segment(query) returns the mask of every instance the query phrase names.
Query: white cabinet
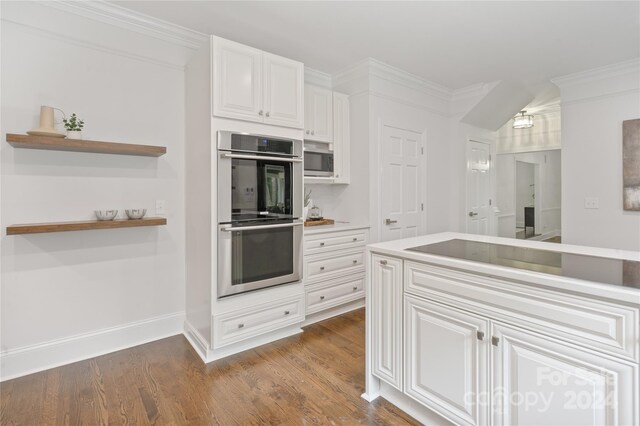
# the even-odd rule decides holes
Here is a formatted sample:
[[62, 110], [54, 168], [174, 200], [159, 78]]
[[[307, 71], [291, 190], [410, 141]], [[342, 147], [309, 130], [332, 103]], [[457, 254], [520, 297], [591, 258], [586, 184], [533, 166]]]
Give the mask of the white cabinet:
[[365, 276], [365, 256], [364, 252], [368, 237], [368, 229], [364, 227], [340, 231], [306, 234], [304, 238], [304, 276], [307, 314], [317, 314], [312, 319], [307, 318], [307, 322], [313, 322], [328, 317], [326, 313], [331, 313], [333, 308], [338, 308], [351, 302], [362, 300], [365, 296], [364, 282]]
[[305, 140], [310, 140], [329, 143], [333, 143], [333, 92], [327, 89], [307, 84], [305, 87], [305, 127]]
[[403, 337], [402, 332], [402, 300], [402, 260], [390, 257], [373, 255], [371, 259], [371, 285], [370, 304], [372, 311], [371, 340], [372, 373], [397, 389], [402, 390], [402, 357], [403, 353], [402, 346]]
[[[474, 273], [371, 253], [371, 265], [368, 330], [372, 333], [367, 349], [371, 355], [371, 375], [401, 390], [406, 401], [415, 401], [457, 425], [640, 425], [640, 381], [638, 355], [640, 339], [640, 307], [637, 302], [617, 303], [599, 297], [573, 294], [495, 276], [481, 276]], [[367, 384], [368, 392], [376, 391], [376, 384]], [[404, 296], [404, 306], [399, 304]]]
[[579, 349], [534, 333], [495, 323], [491, 334], [494, 347], [493, 365], [494, 401], [494, 423], [498, 425], [614, 425], [625, 425], [638, 424], [637, 394], [633, 397], [637, 384], [638, 370], [637, 366]]
[[459, 424], [470, 425], [488, 424], [488, 405], [482, 401], [486, 398], [489, 346], [486, 341], [488, 333], [488, 321], [480, 317], [418, 298], [407, 296], [405, 300], [406, 321], [405, 326], [405, 358], [405, 392], [428, 407]]
[[296, 128], [302, 128], [304, 111], [303, 82], [304, 67], [302, 63], [268, 53], [237, 43], [214, 37], [213, 42], [214, 72], [213, 115], [217, 116]]
[[305, 177], [305, 183], [350, 184], [350, 124], [349, 95], [331, 91], [327, 89], [305, 84], [305, 140], [315, 147], [319, 147], [333, 152], [334, 174], [329, 177]]
[[350, 147], [349, 96], [341, 93], [333, 92], [333, 111], [334, 141], [333, 145], [334, 153], [334, 183], [346, 184], [350, 184]]

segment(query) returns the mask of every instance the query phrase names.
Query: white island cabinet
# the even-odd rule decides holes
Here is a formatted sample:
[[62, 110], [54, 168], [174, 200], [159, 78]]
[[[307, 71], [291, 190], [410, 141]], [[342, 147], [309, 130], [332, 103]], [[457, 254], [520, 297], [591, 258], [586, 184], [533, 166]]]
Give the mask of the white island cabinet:
[[[367, 281], [367, 368], [365, 400], [382, 396], [419, 420], [431, 424], [488, 425], [640, 425], [640, 391], [639, 387], [640, 333], [640, 253], [451, 233], [444, 233], [368, 246], [367, 259], [370, 265]], [[427, 253], [406, 249], [428, 245]]]

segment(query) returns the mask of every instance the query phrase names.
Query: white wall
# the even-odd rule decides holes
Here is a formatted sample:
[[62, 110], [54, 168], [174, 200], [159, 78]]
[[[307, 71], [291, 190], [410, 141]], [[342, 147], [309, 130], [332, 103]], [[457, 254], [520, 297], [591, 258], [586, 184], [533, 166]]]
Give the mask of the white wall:
[[3, 228], [10, 224], [93, 219], [93, 209], [147, 208], [153, 216], [156, 199], [166, 200], [168, 226], [13, 236], [1, 236], [2, 257], [1, 322], [2, 377], [5, 378], [178, 333], [182, 330], [185, 286], [184, 232], [184, 61], [190, 49], [98, 20], [94, 20], [60, 9], [60, 5], [2, 2], [1, 133], [23, 133], [38, 126], [39, 105], [51, 105], [79, 115], [86, 122], [85, 139], [167, 146], [167, 154], [159, 158], [16, 149], [4, 142], [0, 144], [2, 172], [1, 195]]
[[498, 130], [497, 141], [497, 154], [510, 153], [552, 150], [561, 148], [561, 115], [559, 110], [542, 113], [538, 113], [534, 115], [534, 126], [528, 129], [513, 129], [512, 120], [510, 120], [502, 127]]
[[[631, 61], [560, 78], [553, 80], [561, 89], [562, 105], [562, 167], [563, 171], [562, 190], [563, 198], [562, 203], [563, 217], [562, 222], [563, 242], [574, 244], [640, 251], [640, 212], [624, 211], [622, 197], [622, 121], [640, 118], [640, 59]], [[599, 201], [599, 209], [584, 209], [584, 197], [596, 197]]]
[[450, 94], [438, 86], [419, 80], [408, 74], [369, 58], [333, 77], [333, 85], [336, 90], [350, 95], [351, 145], [351, 184], [347, 186], [337, 185], [326, 187], [319, 185], [310, 186], [314, 192], [312, 198], [323, 208], [325, 215], [361, 223], [368, 223], [371, 227], [371, 240], [378, 242], [383, 219], [380, 215], [379, 184], [379, 150], [382, 137], [381, 130], [386, 125], [426, 134], [424, 169], [426, 173], [424, 184], [424, 234], [450, 230], [450, 209], [451, 186], [443, 183], [442, 177], [450, 173], [450, 154], [449, 139], [450, 133], [449, 102]]

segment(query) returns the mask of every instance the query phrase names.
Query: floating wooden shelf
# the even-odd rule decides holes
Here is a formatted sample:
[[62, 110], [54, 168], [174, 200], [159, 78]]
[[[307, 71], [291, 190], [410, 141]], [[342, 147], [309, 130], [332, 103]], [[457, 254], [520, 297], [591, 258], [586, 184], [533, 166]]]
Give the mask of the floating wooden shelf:
[[40, 136], [36, 136], [15, 134], [6, 134], [6, 141], [15, 148], [68, 151], [128, 155], [158, 157], [166, 154], [166, 147], [162, 146], [141, 145], [87, 140], [82, 140]]
[[166, 218], [152, 217], [140, 219], [121, 219], [109, 221], [88, 221], [66, 222], [50, 223], [28, 224], [11, 225], [6, 228], [7, 235], [13, 235], [57, 232], [90, 230], [99, 229], [125, 228], [132, 227], [153, 226], [166, 225], [167, 221]]

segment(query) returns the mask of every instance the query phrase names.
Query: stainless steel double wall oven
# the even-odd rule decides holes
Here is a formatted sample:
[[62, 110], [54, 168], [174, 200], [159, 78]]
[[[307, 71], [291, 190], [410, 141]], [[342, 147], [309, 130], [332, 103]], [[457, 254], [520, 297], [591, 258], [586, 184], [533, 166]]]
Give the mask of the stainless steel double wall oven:
[[217, 133], [218, 153], [218, 298], [272, 286], [299, 281], [302, 277], [303, 199], [303, 142], [299, 140], [221, 131]]

